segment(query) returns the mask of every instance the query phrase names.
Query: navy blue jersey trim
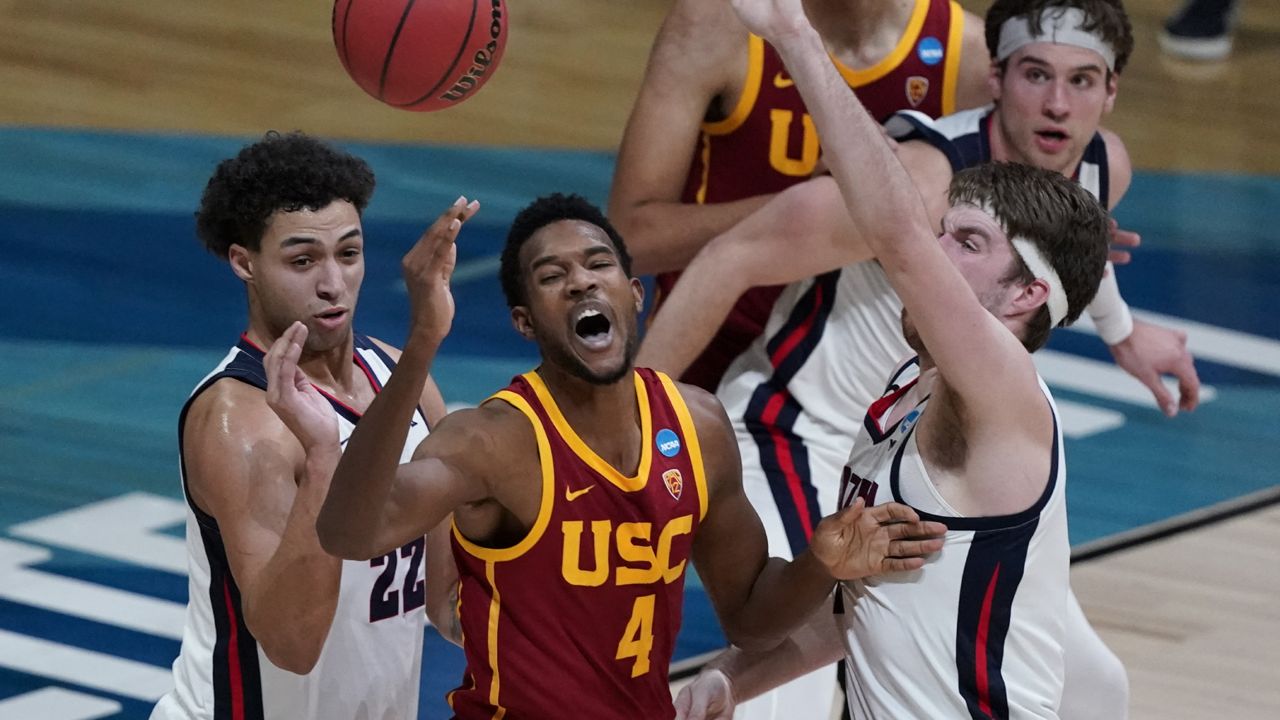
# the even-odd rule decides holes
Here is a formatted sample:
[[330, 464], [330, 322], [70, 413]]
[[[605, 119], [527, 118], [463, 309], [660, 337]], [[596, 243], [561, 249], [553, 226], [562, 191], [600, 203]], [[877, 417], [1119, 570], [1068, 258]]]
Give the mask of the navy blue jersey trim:
[[1081, 162], [1086, 162], [1096, 165], [1099, 169], [1099, 177], [1098, 198], [1104, 208], [1110, 208], [1110, 201], [1109, 184], [1110, 176], [1106, 142], [1100, 131], [1096, 133], [1087, 146]]
[[[797, 302], [786, 322], [767, 343], [766, 350], [775, 369], [771, 377], [756, 388], [744, 414], [744, 423], [756, 444], [761, 464], [793, 552], [797, 554], [807, 547], [813, 528], [822, 515], [813, 481], [807, 448], [795, 431], [796, 421], [806, 411], [787, 387], [819, 344], [834, 304], [841, 271], [837, 270], [816, 277], [812, 285]], [[764, 417], [772, 406], [778, 409], [771, 421]], [[804, 334], [788, 348], [784, 348], [798, 333]], [[775, 359], [775, 355], [785, 349], [785, 355]]]
[[[1053, 438], [1050, 454], [1050, 469], [1045, 489], [1034, 504], [1026, 510], [1017, 513], [995, 516], [969, 517], [958, 517], [937, 515], [915, 508], [921, 519], [943, 523], [951, 530], [993, 531], [1015, 529], [1036, 521], [1052, 496], [1058, 480], [1059, 461], [1058, 419], [1050, 404], [1050, 409], [1053, 420]], [[903, 439], [892, 461], [890, 480], [892, 494], [896, 502], [907, 504], [900, 491], [900, 469], [903, 456], [909, 440], [920, 423], [916, 423]]]
[[[221, 538], [215, 529], [201, 527], [201, 537], [210, 569], [209, 595], [215, 627], [215, 645], [213, 650], [212, 663], [215, 720], [232, 720], [235, 714], [233, 707], [237, 694], [240, 698], [244, 720], [260, 720], [264, 717], [261, 678], [256, 641], [245, 624], [240, 593], [230, 570]], [[233, 688], [234, 678], [231, 670], [233, 653], [239, 669], [239, 688]], [[232, 646], [232, 634], [236, 642]]]
[[958, 691], [964, 698], [972, 720], [991, 720], [1009, 717], [1007, 692], [1001, 671], [1006, 637], [1011, 624], [1013, 602], [1024, 573], [1029, 544], [1038, 526], [1038, 518], [1011, 531], [978, 531], [973, 537], [962, 576], [958, 602], [956, 637], [956, 662], [958, 674]]

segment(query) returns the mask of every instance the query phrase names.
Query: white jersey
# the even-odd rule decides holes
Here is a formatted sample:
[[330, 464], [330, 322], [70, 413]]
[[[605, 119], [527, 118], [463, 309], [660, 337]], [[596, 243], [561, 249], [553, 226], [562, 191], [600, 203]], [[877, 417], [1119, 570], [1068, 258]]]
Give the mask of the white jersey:
[[[764, 333], [730, 366], [716, 392], [733, 422], [743, 460], [744, 488], [766, 527], [772, 555], [790, 558], [804, 548], [819, 518], [836, 510], [836, 485], [867, 406], [878, 398], [883, 380], [911, 352], [901, 334], [901, 304], [877, 262], [869, 261], [789, 285], [775, 303]], [[991, 106], [956, 113], [936, 120], [916, 111], [899, 111], [885, 125], [901, 141], [922, 140], [946, 155], [954, 172], [991, 161], [990, 130]], [[1109, 175], [1104, 137], [1098, 132], [1088, 144], [1074, 178], [1096, 198], [1107, 199]]]
[[744, 487], [765, 523], [773, 556], [791, 557], [808, 545], [808, 539], [819, 518], [836, 510], [837, 480], [865, 408], [878, 396], [885, 376], [899, 360], [911, 353], [901, 334], [901, 304], [878, 263], [863, 262], [788, 286], [778, 299], [764, 333], [731, 365], [717, 391], [735, 428], [744, 466]]
[[913, 506], [922, 518], [947, 524], [944, 548], [919, 571], [894, 573], [842, 584], [837, 599], [837, 615], [846, 645], [849, 710], [854, 719], [1010, 718], [1056, 718], [1064, 677], [1064, 620], [1067, 615], [1069, 553], [1065, 501], [1066, 475], [1056, 407], [1044, 382], [1040, 383], [1055, 420], [1047, 487], [1034, 505], [1025, 511], [1007, 516], [963, 517], [949, 506], [932, 482], [918, 452], [914, 429], [929, 399], [924, 398], [892, 427], [882, 427], [895, 405], [914, 383], [919, 366], [914, 359], [896, 373], [882, 399], [872, 404], [843, 475], [840, 494], [842, 508], [861, 495], [871, 505], [895, 501]]
[[[304, 676], [274, 666], [245, 626], [239, 589], [230, 569], [216, 520], [197, 507], [189, 496], [183, 461], [183, 487], [187, 500], [186, 545], [188, 553], [189, 598], [181, 650], [173, 666], [175, 687], [158, 702], [151, 720], [214, 718], [301, 720], [416, 720], [425, 622], [424, 539], [420, 538], [395, 551], [368, 561], [343, 561], [335, 617], [315, 669]], [[193, 392], [179, 419], [180, 460], [182, 427], [191, 404], [201, 392], [225, 377], [266, 389], [262, 350], [243, 338]], [[356, 335], [354, 360], [377, 392], [390, 375], [395, 363], [369, 339]], [[400, 461], [406, 462], [429, 431], [421, 409], [416, 411]], [[330, 397], [339, 422], [340, 440], [344, 447], [360, 414]]]

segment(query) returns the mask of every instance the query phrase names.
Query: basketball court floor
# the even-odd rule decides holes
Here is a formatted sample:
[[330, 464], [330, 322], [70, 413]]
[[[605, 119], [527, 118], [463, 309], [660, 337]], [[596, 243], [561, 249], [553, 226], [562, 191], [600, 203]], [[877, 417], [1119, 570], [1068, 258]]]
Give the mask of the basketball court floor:
[[[0, 0], [0, 422], [0, 720], [142, 719], [169, 684], [186, 594], [175, 424], [183, 398], [241, 332], [245, 306], [240, 283], [194, 240], [191, 214], [213, 165], [268, 128], [304, 128], [369, 159], [380, 183], [366, 217], [368, 269], [357, 323], [363, 332], [399, 343], [408, 320], [398, 261], [428, 221], [460, 193], [482, 200], [482, 213], [463, 231], [455, 290], [459, 315], [435, 370], [450, 402], [475, 403], [537, 360], [510, 328], [496, 278], [496, 254], [514, 211], [537, 195], [559, 189], [606, 201], [615, 148], [665, 1], [540, 0], [511, 8], [511, 37], [502, 68], [478, 97], [449, 112], [421, 115], [386, 109], [360, 93], [341, 71], [328, 38], [328, 7], [254, 2], [186, 3]], [[1064, 410], [1075, 586], [1089, 616], [1130, 669], [1134, 718], [1280, 717], [1280, 555], [1280, 423], [1280, 321], [1275, 314], [1280, 256], [1272, 215], [1280, 204], [1280, 136], [1271, 120], [1280, 108], [1267, 88], [1280, 77], [1280, 12], [1272, 4], [1245, 0], [1236, 54], [1215, 67], [1178, 64], [1159, 56], [1154, 31], [1172, 1], [1130, 1], [1139, 46], [1108, 125], [1124, 136], [1139, 172], [1116, 217], [1145, 238], [1132, 263], [1119, 271], [1122, 290], [1141, 316], [1187, 330], [1205, 388], [1201, 409], [1170, 420], [1161, 416], [1142, 387], [1111, 365], [1105, 349], [1087, 327], [1061, 332], [1037, 360]], [[461, 654], [428, 631], [422, 718], [448, 717], [442, 697], [460, 678]], [[703, 593], [693, 580], [676, 660], [685, 668], [723, 642]]]

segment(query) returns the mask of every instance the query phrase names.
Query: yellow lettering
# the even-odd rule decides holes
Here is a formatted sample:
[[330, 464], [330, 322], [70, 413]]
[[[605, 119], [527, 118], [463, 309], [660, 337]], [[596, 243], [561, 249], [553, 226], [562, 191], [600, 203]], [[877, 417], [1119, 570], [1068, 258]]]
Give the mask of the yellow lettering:
[[686, 561], [682, 559], [676, 566], [670, 567], [671, 549], [674, 538], [679, 535], [689, 534], [692, 529], [692, 515], [685, 515], [673, 519], [664, 527], [659, 540], [658, 551], [658, 556], [663, 568], [662, 579], [669, 584], [679, 579], [684, 571]]
[[650, 594], [636, 598], [631, 616], [618, 646], [615, 659], [620, 660], [635, 657], [635, 662], [630, 675], [634, 678], [646, 674], [650, 668], [650, 655], [654, 640], [653, 627], [655, 604], [655, 595]]
[[812, 118], [807, 113], [802, 115], [803, 139], [800, 159], [793, 158], [790, 154], [790, 129], [794, 114], [791, 110], [774, 109], [770, 111], [771, 127], [771, 134], [769, 156], [770, 165], [780, 173], [791, 176], [804, 177], [811, 175], [817, 164], [820, 150], [820, 144]]
[[602, 585], [609, 577], [609, 547], [612, 534], [612, 523], [608, 520], [599, 520], [591, 522], [594, 556], [594, 568], [590, 571], [586, 571], [581, 568], [580, 555], [581, 538], [584, 526], [582, 521], [566, 521], [561, 524], [564, 540], [562, 555], [562, 576], [569, 583], [576, 586], [595, 587]]
[[646, 522], [622, 523], [617, 528], [617, 546], [619, 555], [624, 562], [641, 565], [641, 567], [618, 567], [616, 571], [616, 581], [617, 585], [647, 584], [654, 583], [662, 578], [664, 565], [658, 565], [659, 561], [650, 542], [653, 524]]

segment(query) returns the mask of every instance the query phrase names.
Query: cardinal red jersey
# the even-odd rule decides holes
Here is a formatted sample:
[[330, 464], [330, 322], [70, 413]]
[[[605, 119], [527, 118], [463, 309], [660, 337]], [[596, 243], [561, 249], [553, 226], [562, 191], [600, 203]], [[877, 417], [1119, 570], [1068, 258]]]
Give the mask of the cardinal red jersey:
[[599, 720], [670, 719], [674, 714], [667, 673], [681, 619], [684, 579], [694, 536], [706, 510], [706, 487], [698, 441], [687, 407], [669, 377], [639, 368], [634, 373], [643, 444], [636, 474], [628, 478], [592, 451], [569, 425], [537, 373], [526, 373], [488, 401], [507, 402], [528, 417], [537, 438], [541, 468], [542, 499], [537, 519], [526, 537], [510, 548], [483, 548], [467, 540], [454, 526], [453, 549], [460, 575], [459, 608], [467, 665], [463, 685], [449, 696], [450, 705], [461, 720], [504, 718], [508, 720], [577, 717]]
[[[746, 81], [737, 105], [724, 120], [704, 123], [682, 197], [684, 203], [718, 203], [778, 192], [811, 176], [819, 160], [820, 145], [815, 126], [792, 79], [774, 48], [754, 34], [749, 39]], [[872, 116], [882, 122], [898, 110], [917, 110], [934, 118], [954, 112], [965, 14], [954, 0], [918, 0], [898, 45], [875, 66], [862, 70], [851, 69], [833, 57], [834, 64]], [[782, 286], [752, 289], [743, 295], [707, 349], [685, 373], [681, 379], [714, 392], [726, 368], [762, 330]], [[658, 274], [659, 301], [672, 288], [680, 273]]]

